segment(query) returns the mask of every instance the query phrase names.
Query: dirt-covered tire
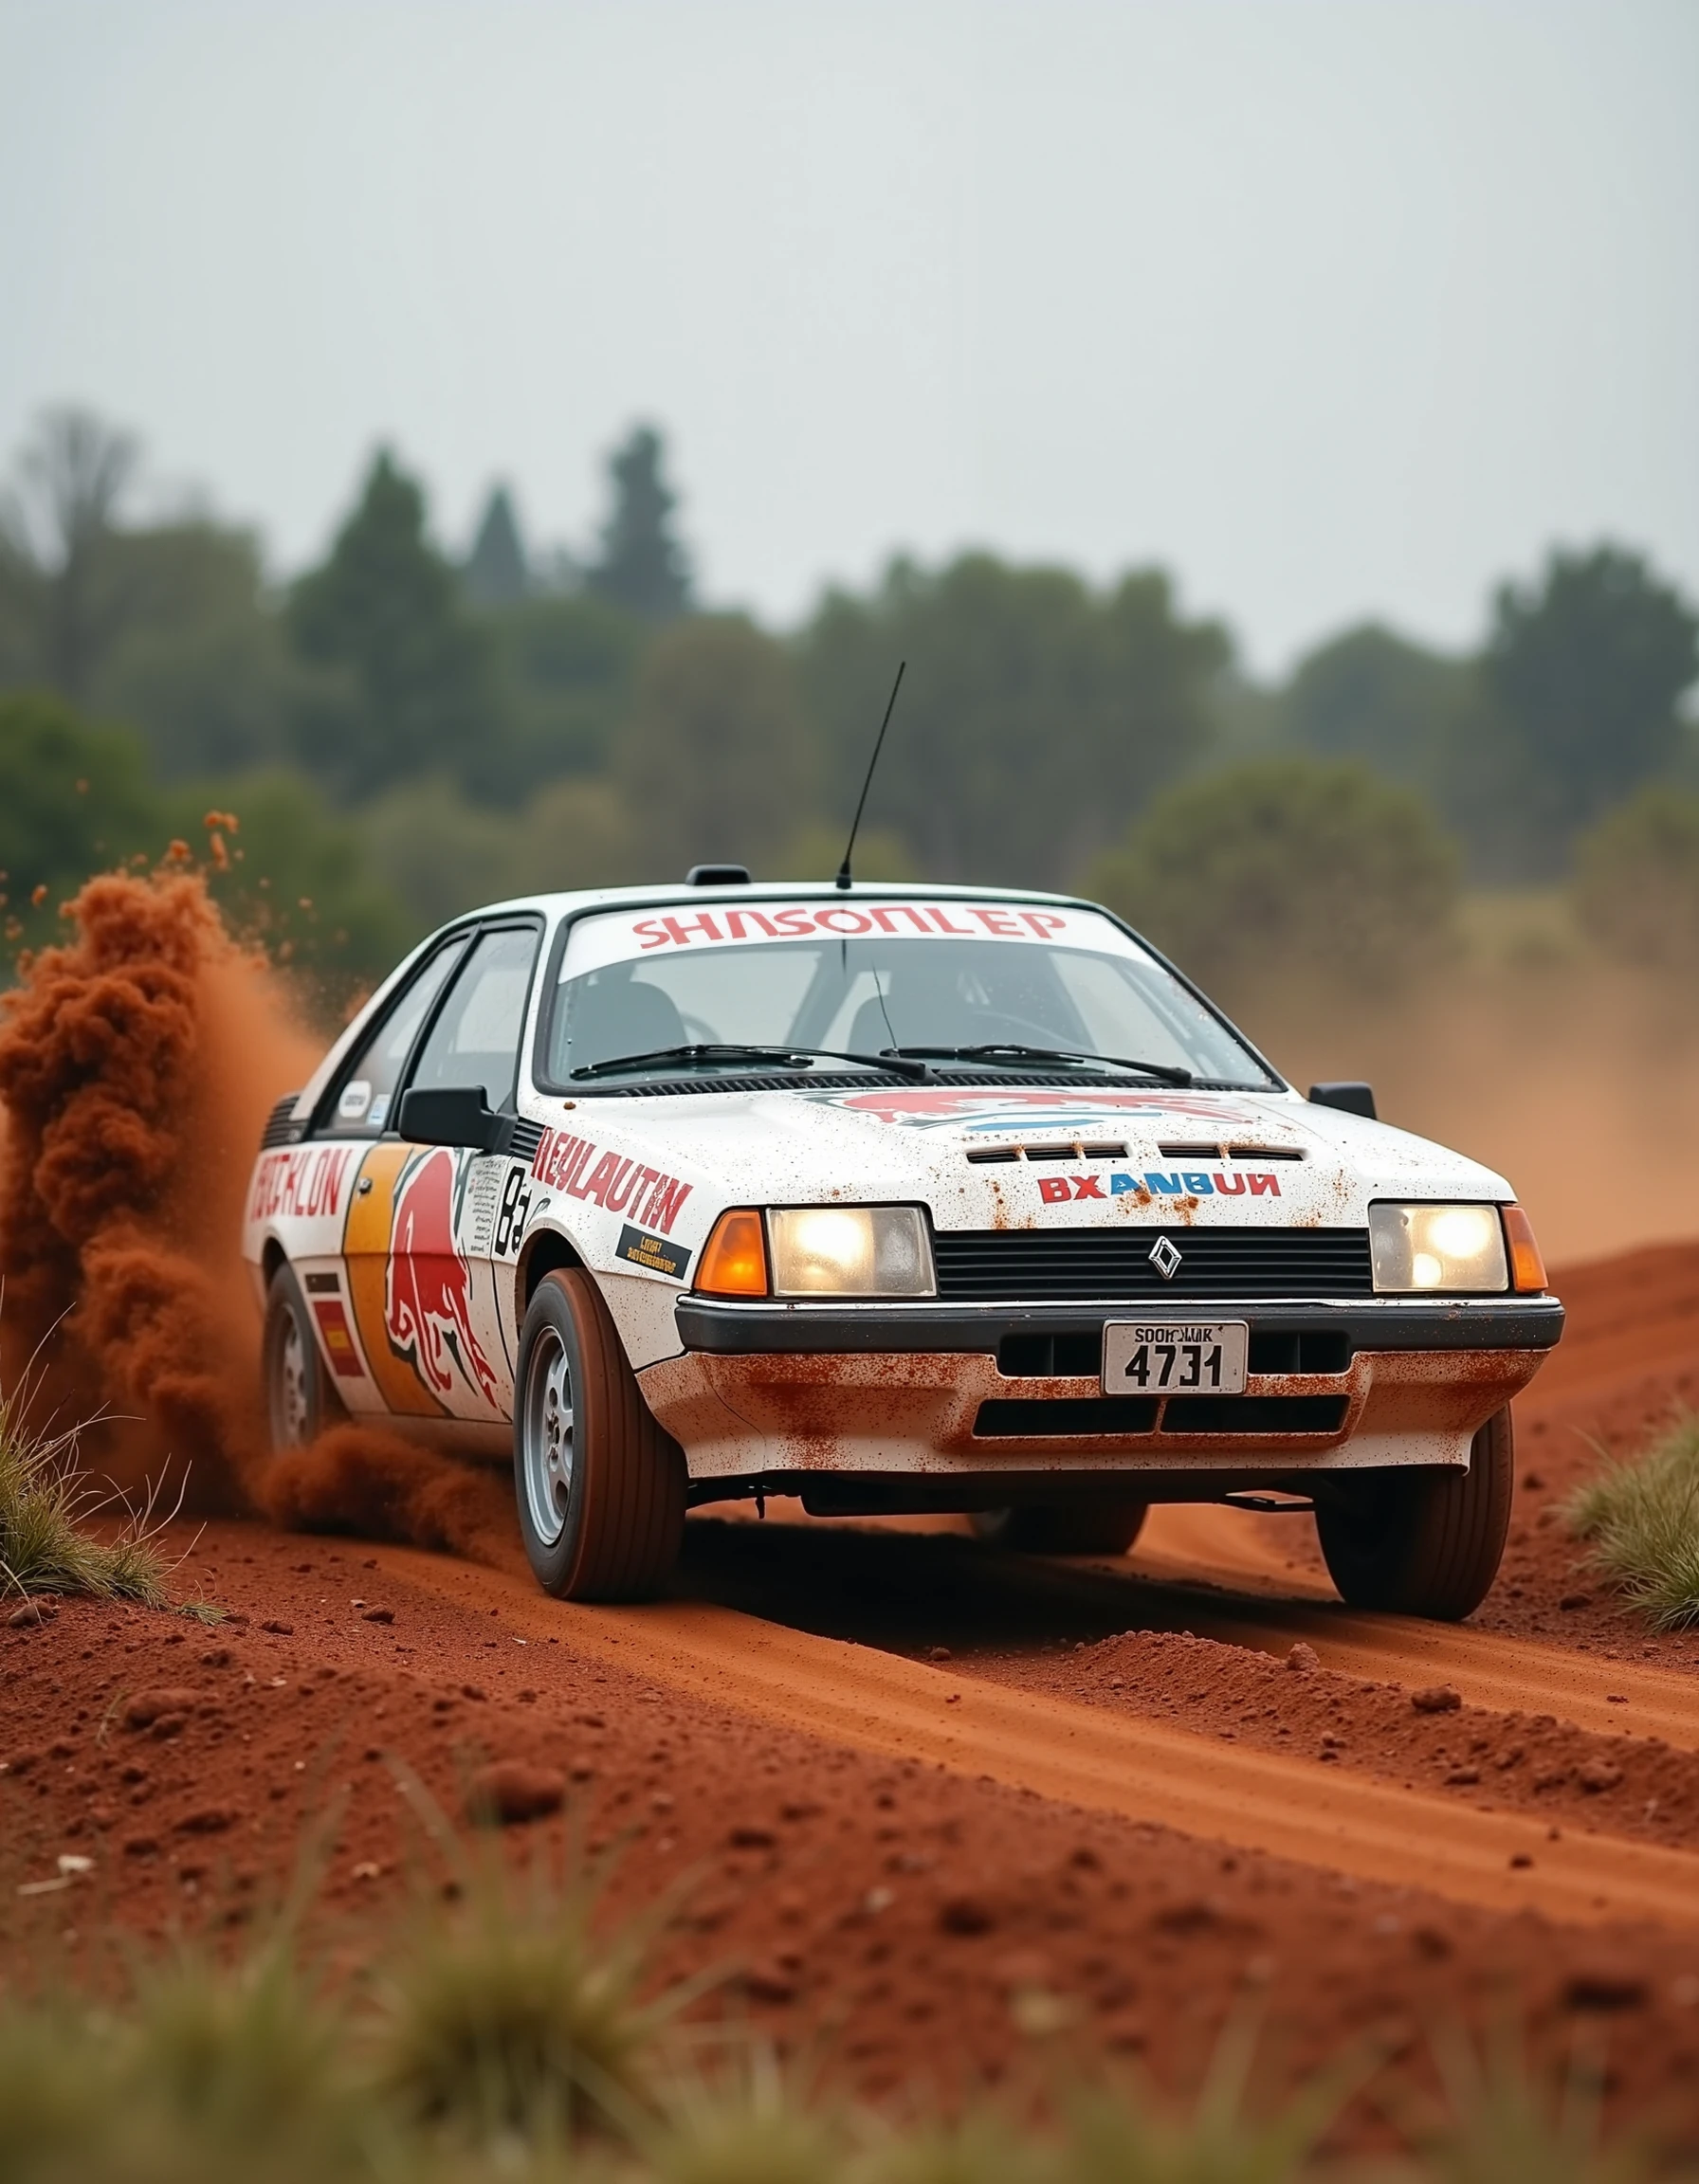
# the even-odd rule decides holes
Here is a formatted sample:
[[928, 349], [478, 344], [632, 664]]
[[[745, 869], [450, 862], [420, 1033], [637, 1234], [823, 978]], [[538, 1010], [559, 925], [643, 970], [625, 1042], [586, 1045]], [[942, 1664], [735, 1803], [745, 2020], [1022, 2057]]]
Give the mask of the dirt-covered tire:
[[1016, 1552], [1038, 1555], [1117, 1556], [1126, 1553], [1137, 1538], [1147, 1513], [1147, 1504], [1137, 1502], [1085, 1502], [1074, 1503], [1027, 1504], [975, 1513], [970, 1520], [976, 1534], [981, 1540]]
[[540, 1585], [557, 1597], [605, 1602], [650, 1597], [662, 1587], [677, 1560], [685, 1522], [686, 1476], [684, 1453], [649, 1413], [602, 1299], [590, 1276], [576, 1268], [545, 1274], [532, 1298], [521, 1333], [514, 1413], [514, 1469], [520, 1525], [528, 1558]]
[[1341, 1596], [1351, 1606], [1452, 1621], [1469, 1615], [1485, 1598], [1498, 1571], [1508, 1527], [1514, 1481], [1513, 1433], [1508, 1408], [1494, 1414], [1475, 1434], [1467, 1473], [1453, 1469], [1379, 1472], [1339, 1482], [1327, 1498], [1317, 1502], [1317, 1528], [1324, 1557]]
[[308, 1447], [320, 1432], [347, 1416], [321, 1359], [305, 1299], [294, 1271], [285, 1261], [277, 1267], [268, 1289], [263, 1338], [262, 1367], [270, 1445], [278, 1452]]

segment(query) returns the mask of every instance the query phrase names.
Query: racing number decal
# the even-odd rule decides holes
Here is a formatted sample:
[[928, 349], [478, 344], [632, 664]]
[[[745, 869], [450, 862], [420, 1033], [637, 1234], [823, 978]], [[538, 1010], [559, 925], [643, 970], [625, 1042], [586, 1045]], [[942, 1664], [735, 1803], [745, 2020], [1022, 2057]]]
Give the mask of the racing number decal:
[[494, 1238], [494, 1257], [502, 1259], [517, 1251], [522, 1236], [531, 1203], [530, 1174], [524, 1165], [516, 1163], [510, 1169], [501, 1200]]

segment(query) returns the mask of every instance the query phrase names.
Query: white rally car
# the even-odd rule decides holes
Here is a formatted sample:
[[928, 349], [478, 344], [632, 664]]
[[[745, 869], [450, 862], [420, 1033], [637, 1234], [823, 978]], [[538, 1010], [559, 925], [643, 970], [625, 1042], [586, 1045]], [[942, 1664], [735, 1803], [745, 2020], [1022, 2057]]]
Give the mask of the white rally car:
[[1352, 1603], [1454, 1617], [1480, 1602], [1500, 1561], [1511, 1490], [1510, 1402], [1562, 1328], [1529, 1225], [1500, 1175], [1377, 1120], [1366, 1085], [1292, 1089], [1181, 974], [1106, 911], [1072, 898], [966, 888], [751, 884], [739, 867], [710, 866], [679, 886], [541, 896], [462, 918], [413, 952], [268, 1123], [247, 1199], [244, 1247], [265, 1311], [264, 1372], [274, 1444], [297, 1447], [346, 1413], [512, 1457], [521, 1536], [541, 1584], [575, 1598], [638, 1597], [666, 1580], [688, 1508], [733, 1498], [795, 1494], [815, 1514], [967, 1511], [981, 1532], [1038, 1552], [1120, 1552], [1154, 1500], [1312, 1505], [1330, 1573]]

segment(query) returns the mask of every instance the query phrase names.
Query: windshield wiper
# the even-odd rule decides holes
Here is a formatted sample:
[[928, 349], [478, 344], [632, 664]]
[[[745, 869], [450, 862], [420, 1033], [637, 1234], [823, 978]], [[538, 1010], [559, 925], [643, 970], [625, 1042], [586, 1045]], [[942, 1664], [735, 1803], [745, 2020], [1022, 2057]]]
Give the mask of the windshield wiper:
[[785, 1046], [744, 1045], [732, 1043], [701, 1043], [676, 1046], [611, 1058], [570, 1070], [569, 1077], [577, 1082], [656, 1064], [754, 1060], [802, 1069], [810, 1067], [814, 1058], [839, 1059], [919, 1082], [930, 1080], [931, 1072], [924, 1062], [891, 1051], [875, 1055], [848, 1050]]
[[1014, 1063], [1018, 1065], [1044, 1065], [1051, 1064], [1096, 1065], [1140, 1072], [1156, 1080], [1178, 1086], [1190, 1085], [1196, 1078], [1188, 1068], [1121, 1057], [1001, 1042], [952, 1046], [906, 1046], [883, 1050], [886, 1059], [916, 1058]]

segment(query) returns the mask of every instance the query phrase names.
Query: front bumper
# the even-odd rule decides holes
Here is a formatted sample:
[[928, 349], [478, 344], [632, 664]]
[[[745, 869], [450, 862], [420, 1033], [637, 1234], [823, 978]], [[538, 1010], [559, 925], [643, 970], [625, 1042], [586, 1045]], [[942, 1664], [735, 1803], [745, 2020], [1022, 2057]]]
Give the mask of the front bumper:
[[1351, 1355], [1358, 1351], [1549, 1350], [1559, 1341], [1565, 1319], [1561, 1301], [1551, 1296], [1439, 1301], [1389, 1298], [1343, 1302], [1188, 1301], [1158, 1306], [1147, 1301], [1091, 1304], [999, 1304], [751, 1302], [684, 1295], [674, 1307], [679, 1333], [685, 1350], [729, 1356], [925, 1352], [999, 1355], [1010, 1337], [1097, 1334], [1112, 1320], [1248, 1320], [1253, 1333], [1324, 1333], [1343, 1338]]
[[[1473, 1432], [1527, 1384], [1562, 1331], [1563, 1312], [1556, 1298], [1192, 1303], [1160, 1314], [1146, 1306], [732, 1303], [685, 1296], [675, 1308], [685, 1354], [649, 1367], [639, 1377], [651, 1410], [685, 1449], [694, 1480], [839, 1472], [982, 1478], [988, 1473], [1176, 1472], [1279, 1478], [1328, 1469], [1467, 1464]], [[1092, 1356], [1105, 1321], [1127, 1319], [1246, 1320], [1251, 1331], [1251, 1369], [1243, 1397], [1104, 1399]]]

